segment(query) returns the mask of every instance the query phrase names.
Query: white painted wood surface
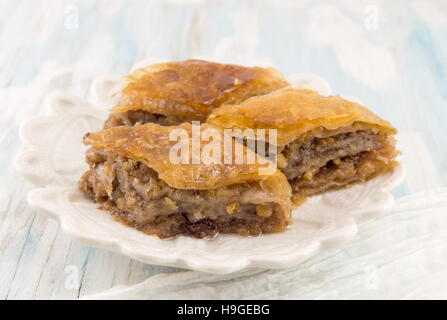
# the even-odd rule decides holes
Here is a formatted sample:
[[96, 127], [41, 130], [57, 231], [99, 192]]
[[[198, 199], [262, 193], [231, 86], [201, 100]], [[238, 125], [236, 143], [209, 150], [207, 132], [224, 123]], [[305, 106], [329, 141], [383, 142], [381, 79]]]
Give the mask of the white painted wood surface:
[[[57, 223], [35, 214], [26, 204], [26, 194], [32, 187], [14, 171], [13, 160], [21, 148], [18, 135], [18, 127], [22, 121], [43, 112], [45, 98], [48, 93], [61, 89], [88, 98], [91, 80], [98, 75], [109, 73], [126, 74], [134, 63], [145, 58], [160, 57], [174, 60], [200, 56], [210, 56], [223, 61], [246, 64], [271, 64], [287, 75], [298, 72], [312, 72], [321, 75], [331, 83], [335, 93], [358, 96], [376, 112], [393, 123], [400, 131], [414, 137], [403, 146], [409, 175], [405, 184], [396, 191], [396, 197], [445, 186], [447, 181], [446, 152], [447, 117], [447, 3], [440, 1], [347, 1], [254, 1], [224, 0], [210, 1], [190, 0], [148, 1], [144, 0], [122, 1], [1, 0], [0, 6], [0, 99], [3, 103], [0, 124], [0, 299], [35, 299], [75, 298], [80, 295], [93, 294], [120, 284], [136, 284], [155, 274], [179, 271], [171, 268], [144, 265], [117, 254], [86, 247], [73, 242], [59, 231]], [[79, 278], [79, 287], [70, 281]]]

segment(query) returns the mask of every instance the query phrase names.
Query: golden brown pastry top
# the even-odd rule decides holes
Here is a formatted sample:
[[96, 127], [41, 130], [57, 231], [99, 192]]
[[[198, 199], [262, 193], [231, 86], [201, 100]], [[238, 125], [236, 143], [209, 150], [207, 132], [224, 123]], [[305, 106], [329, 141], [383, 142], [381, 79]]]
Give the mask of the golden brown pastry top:
[[[268, 164], [262, 164], [257, 161], [251, 165], [245, 162], [241, 164], [234, 164], [234, 148], [229, 150], [221, 148], [221, 162], [217, 164], [207, 164], [202, 161], [198, 164], [192, 164], [190, 151], [189, 164], [173, 163], [169, 156], [171, 148], [180, 141], [170, 141], [170, 132], [175, 129], [182, 129], [189, 134], [189, 143], [191, 142], [192, 132], [192, 126], [189, 122], [178, 126], [162, 126], [151, 123], [133, 127], [120, 126], [107, 129], [94, 133], [88, 133], [84, 138], [83, 143], [104, 151], [122, 154], [131, 159], [139, 160], [157, 172], [160, 178], [173, 188], [182, 189], [195, 189], [200, 190], [220, 188], [230, 185], [254, 181], [259, 182], [262, 188], [276, 195], [290, 196], [291, 190], [285, 176], [273, 167], [273, 172], [267, 173], [261, 169], [267, 169]], [[208, 124], [202, 124], [200, 128], [202, 134], [209, 129], [213, 129], [221, 135], [223, 131]], [[229, 164], [224, 163], [225, 150], [233, 155], [233, 162]], [[202, 150], [210, 143], [214, 143], [212, 138], [209, 142], [201, 142]], [[240, 145], [245, 155], [253, 152], [241, 145]], [[221, 143], [217, 143], [220, 148], [225, 141], [221, 138]]]
[[350, 126], [355, 123], [371, 125], [384, 133], [394, 134], [396, 130], [386, 121], [381, 119], [365, 107], [337, 96], [322, 96], [312, 90], [300, 89], [284, 89], [263, 96], [250, 98], [238, 105], [228, 105], [223, 108], [216, 108], [208, 118], [207, 122], [220, 127], [232, 129], [259, 128], [277, 129], [278, 146], [282, 146], [294, 140], [309, 131], [321, 127], [330, 130], [334, 130]]
[[279, 72], [271, 68], [249, 67], [227, 64], [222, 64], [200, 60], [187, 60], [183, 61], [156, 64], [136, 70], [125, 79], [121, 98], [118, 104], [112, 111], [117, 112], [124, 112], [132, 110], [142, 110], [169, 116], [170, 115], [187, 120], [199, 120], [204, 121], [212, 109], [230, 103], [238, 103], [250, 97], [267, 93], [289, 85]]

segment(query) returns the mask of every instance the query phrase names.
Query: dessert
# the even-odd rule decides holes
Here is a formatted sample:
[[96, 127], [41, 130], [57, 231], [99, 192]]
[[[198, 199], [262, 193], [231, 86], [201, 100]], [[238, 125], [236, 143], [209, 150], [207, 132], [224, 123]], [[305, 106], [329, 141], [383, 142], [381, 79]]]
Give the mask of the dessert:
[[206, 121], [222, 128], [236, 129], [256, 128], [277, 129], [277, 166], [284, 173], [291, 185], [295, 201], [299, 203], [308, 196], [320, 193], [330, 189], [345, 187], [353, 183], [367, 180], [387, 171], [396, 166], [395, 158], [398, 153], [395, 148], [395, 130], [388, 122], [381, 119], [365, 107], [337, 96], [324, 97], [313, 91], [287, 88], [259, 97], [253, 97], [239, 104], [229, 105], [214, 110]]
[[289, 85], [279, 72], [271, 68], [249, 67], [198, 60], [188, 60], [183, 61], [156, 64], [135, 70], [124, 81], [120, 99], [105, 124], [105, 128], [123, 125], [145, 124], [150, 122], [168, 126], [195, 120], [204, 122], [212, 109], [229, 104], [237, 104], [251, 97], [266, 94]]
[[291, 207], [303, 202], [307, 197], [367, 180], [389, 171], [397, 165], [395, 143], [396, 129], [363, 106], [337, 96], [322, 96], [312, 90], [291, 88], [282, 75], [273, 69], [222, 64], [199, 60], [187, 60], [152, 65], [135, 71], [125, 79], [120, 99], [107, 120], [102, 131], [86, 134], [83, 143], [90, 146], [85, 157], [90, 168], [79, 181], [79, 188], [102, 208], [120, 221], [143, 232], [165, 238], [183, 235], [199, 238], [211, 238], [220, 233], [248, 236], [284, 231], [291, 222]]
[[[84, 144], [92, 146], [85, 156], [90, 169], [84, 174], [79, 183], [80, 189], [93, 200], [119, 220], [136, 229], [165, 238], [181, 235], [185, 235], [199, 238], [212, 237], [219, 233], [232, 233], [246, 236], [283, 231], [290, 222], [291, 192], [290, 187], [284, 175], [276, 169], [266, 175], [268, 163], [259, 163], [225, 164], [224, 158], [230, 151], [223, 147], [220, 156], [214, 158], [216, 163], [193, 162], [193, 151], [186, 153], [181, 162], [173, 161], [173, 151], [180, 142], [172, 141], [171, 132], [188, 134], [179, 147], [186, 146], [188, 151], [193, 134], [193, 125], [187, 123], [177, 126], [161, 126], [157, 124], [149, 123], [145, 125], [112, 127], [95, 133], [88, 133], [84, 138]], [[223, 131], [208, 124], [200, 125], [200, 134], [211, 130], [223, 135]], [[202, 154], [208, 144], [214, 143], [220, 148], [223, 144], [224, 139], [202, 143]], [[243, 152], [248, 156], [253, 152], [242, 146]], [[231, 158], [235, 147], [231, 146]]]

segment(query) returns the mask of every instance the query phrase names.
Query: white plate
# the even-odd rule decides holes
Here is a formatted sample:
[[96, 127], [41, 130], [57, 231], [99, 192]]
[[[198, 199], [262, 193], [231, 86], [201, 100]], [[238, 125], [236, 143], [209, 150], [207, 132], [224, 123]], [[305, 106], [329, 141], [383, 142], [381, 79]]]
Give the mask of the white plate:
[[[107, 110], [114, 102], [108, 97], [119, 88], [119, 76], [103, 76], [96, 80], [92, 89], [94, 105], [80, 98], [64, 93], [53, 94], [48, 98], [49, 114], [35, 118], [23, 124], [20, 133], [26, 149], [17, 159], [16, 166], [22, 175], [40, 187], [29, 192], [28, 201], [33, 208], [60, 221], [62, 230], [71, 237], [85, 244], [118, 252], [146, 263], [177, 267], [212, 273], [229, 273], [252, 268], [283, 268], [298, 264], [325, 249], [343, 244], [355, 236], [358, 223], [384, 214], [392, 205], [394, 200], [389, 191], [398, 185], [404, 178], [404, 170], [400, 166], [391, 173], [345, 190], [333, 192], [312, 198], [293, 212], [294, 223], [286, 232], [247, 238], [223, 234], [212, 240], [200, 240], [186, 237], [164, 240], [141, 233], [115, 221], [103, 211], [96, 209], [96, 205], [84, 197], [77, 187], [77, 181], [87, 168], [84, 159], [85, 148], [81, 143], [81, 138], [86, 132], [99, 130], [107, 116]], [[297, 74], [292, 77], [295, 86], [302, 87], [311, 84], [312, 89], [328, 94], [331, 88], [322, 78], [309, 74]]]

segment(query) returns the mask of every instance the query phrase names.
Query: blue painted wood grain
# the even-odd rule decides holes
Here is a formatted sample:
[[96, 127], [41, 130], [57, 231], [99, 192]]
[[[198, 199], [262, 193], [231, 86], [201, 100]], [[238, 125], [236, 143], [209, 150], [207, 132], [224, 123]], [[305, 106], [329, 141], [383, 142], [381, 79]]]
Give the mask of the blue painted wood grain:
[[[406, 183], [395, 192], [397, 196], [447, 185], [447, 151], [446, 147], [447, 125], [447, 5], [441, 1], [374, 1], [379, 17], [377, 28], [369, 29], [364, 26], [369, 14], [365, 10], [371, 1], [247, 1], [233, 0], [201, 1], [185, 0], [153, 1], [149, 0], [57, 1], [1, 0], [0, 5], [0, 96], [2, 103], [0, 128], [0, 298], [73, 298], [81, 294], [90, 294], [117, 284], [135, 283], [159, 272], [175, 272], [175, 269], [144, 265], [118, 255], [73, 243], [59, 231], [57, 224], [38, 216], [26, 205], [25, 197], [31, 186], [14, 172], [12, 162], [20, 147], [17, 128], [22, 121], [44, 111], [43, 102], [47, 93], [62, 88], [86, 97], [92, 78], [105, 73], [126, 74], [134, 62], [145, 58], [158, 57], [175, 60], [201, 56], [216, 56], [238, 63], [250, 64], [254, 61], [267, 61], [287, 75], [299, 72], [317, 73], [329, 81], [335, 93], [360, 97], [365, 104], [392, 123], [403, 133], [416, 133], [425, 144], [436, 180]], [[69, 67], [76, 74], [65, 83], [44, 83], [43, 70], [56, 70]], [[71, 291], [64, 288], [66, 264], [78, 266], [81, 274], [81, 289]], [[357, 54], [366, 48], [385, 51], [393, 64], [380, 66], [381, 57], [367, 54], [360, 61]], [[67, 23], [75, 12], [80, 26], [72, 28]], [[384, 73], [384, 82], [372, 81], [379, 71]], [[324, 36], [343, 39], [344, 48]], [[394, 76], [388, 67], [395, 69]], [[340, 32], [337, 28], [348, 26]]]

